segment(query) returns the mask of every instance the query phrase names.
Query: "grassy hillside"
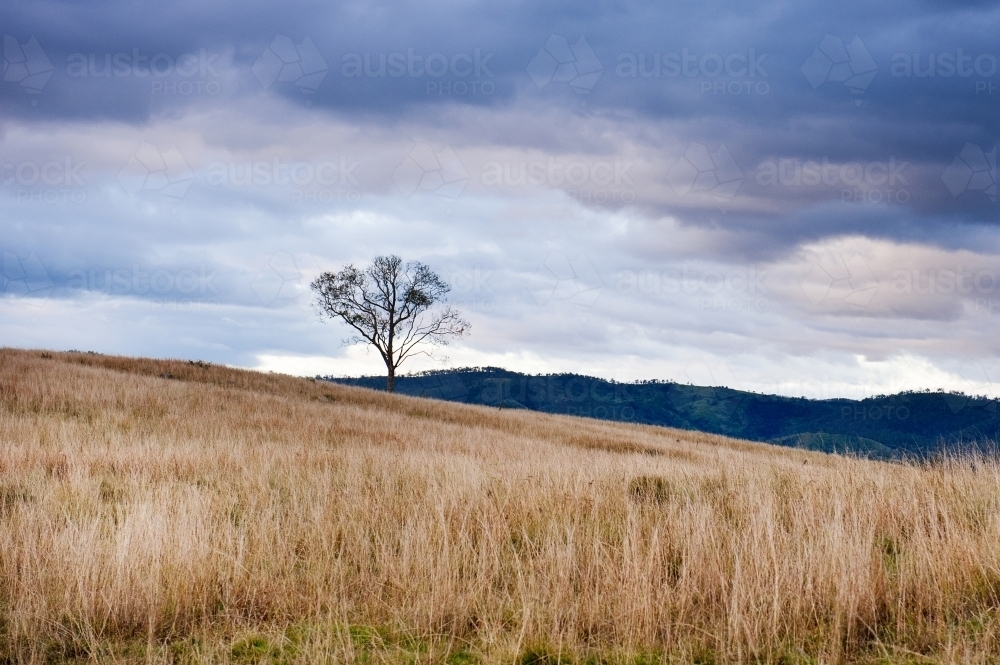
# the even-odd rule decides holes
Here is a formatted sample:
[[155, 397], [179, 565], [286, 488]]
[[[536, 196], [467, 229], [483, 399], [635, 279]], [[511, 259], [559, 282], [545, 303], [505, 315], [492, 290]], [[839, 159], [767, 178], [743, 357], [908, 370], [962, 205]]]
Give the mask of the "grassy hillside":
[[[860, 400], [838, 399], [817, 400], [758, 394], [721, 387], [704, 387], [667, 382], [619, 383], [573, 374], [531, 376], [496, 368], [480, 368], [437, 371], [396, 378], [397, 392], [470, 403], [584, 416], [615, 421], [659, 425], [831, 452], [846, 452], [883, 460], [937, 455], [941, 450], [991, 446], [1000, 438], [1000, 420], [997, 416], [1000, 401], [954, 393], [909, 392]], [[329, 379], [344, 384], [384, 389], [385, 377], [361, 377], [350, 379]]]
[[3, 662], [79, 661], [178, 662], [634, 663], [671, 662], [990, 662], [1000, 650], [1000, 466], [989, 460], [969, 460], [918, 466], [858, 460], [683, 431], [395, 396], [335, 384], [188, 363], [3, 349], [0, 360], [0, 656]]

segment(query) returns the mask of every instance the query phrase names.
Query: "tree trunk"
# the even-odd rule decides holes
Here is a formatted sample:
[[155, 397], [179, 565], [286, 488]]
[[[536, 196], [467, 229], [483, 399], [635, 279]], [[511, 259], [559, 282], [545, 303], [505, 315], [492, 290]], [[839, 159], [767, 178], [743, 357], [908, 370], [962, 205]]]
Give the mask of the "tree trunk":
[[390, 366], [387, 366], [387, 377], [386, 392], [394, 392], [395, 387], [395, 383], [394, 368]]

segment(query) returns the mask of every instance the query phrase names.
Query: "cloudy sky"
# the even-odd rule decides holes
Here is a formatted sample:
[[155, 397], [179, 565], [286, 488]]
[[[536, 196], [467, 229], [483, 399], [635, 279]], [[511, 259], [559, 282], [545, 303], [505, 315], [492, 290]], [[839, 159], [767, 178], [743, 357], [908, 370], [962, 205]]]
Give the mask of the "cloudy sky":
[[204, 360], [304, 375], [383, 373], [378, 355], [342, 343], [349, 331], [316, 318], [307, 285], [320, 272], [390, 253], [427, 263], [452, 285], [451, 300], [473, 324], [471, 336], [403, 370], [491, 364], [528, 372], [574, 371], [623, 380], [655, 378], [811, 397], [872, 395], [905, 389], [948, 388], [1000, 396], [1000, 253], [995, 162], [1000, 102], [1000, 9], [993, 2], [671, 3], [614, 2], [478, 3], [186, 1], [167, 3], [10, 0], [0, 5], [4, 74], [0, 89], [0, 345]]

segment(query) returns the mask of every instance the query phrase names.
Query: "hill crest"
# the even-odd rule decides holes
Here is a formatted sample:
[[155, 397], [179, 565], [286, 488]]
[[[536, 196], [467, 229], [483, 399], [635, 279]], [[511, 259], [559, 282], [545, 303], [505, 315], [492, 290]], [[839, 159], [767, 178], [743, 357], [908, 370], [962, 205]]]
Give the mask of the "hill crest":
[[[736, 438], [886, 459], [929, 456], [945, 450], [991, 449], [1000, 436], [999, 400], [953, 392], [907, 391], [892, 395], [879, 395], [858, 400], [844, 398], [814, 399], [763, 394], [722, 387], [689, 385], [667, 380], [649, 380], [626, 383], [571, 373], [529, 375], [496, 367], [474, 367], [449, 370], [432, 370], [397, 377], [397, 393], [510, 409], [523, 409], [716, 433]], [[316, 377], [336, 383], [382, 390], [384, 377], [370, 376], [348, 378]]]

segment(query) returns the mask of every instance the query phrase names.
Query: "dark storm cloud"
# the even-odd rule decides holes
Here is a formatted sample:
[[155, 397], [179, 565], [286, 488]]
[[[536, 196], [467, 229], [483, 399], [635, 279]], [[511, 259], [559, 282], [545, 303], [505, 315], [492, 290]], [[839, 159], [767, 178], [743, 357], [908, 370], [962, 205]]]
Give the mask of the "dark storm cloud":
[[[431, 6], [360, 3], [240, 3], [178, 3], [110, 2], [98, 6], [77, 2], [9, 3], [3, 10], [4, 31], [23, 43], [35, 35], [55, 69], [46, 91], [48, 112], [65, 115], [98, 114], [137, 120], [155, 108], [150, 100], [137, 97], [146, 82], [138, 74], [157, 54], [172, 58], [205, 53], [212, 67], [235, 70], [237, 82], [224, 92], [233, 95], [263, 85], [250, 69], [280, 34], [299, 47], [308, 36], [327, 71], [321, 81], [305, 84], [309, 101], [330, 109], [398, 114], [412, 106], [446, 104], [508, 104], [521, 95], [536, 95], [572, 108], [585, 100], [590, 112], [637, 111], [652, 117], [737, 116], [757, 128], [778, 127], [789, 118], [811, 115], [857, 118], [919, 119], [995, 126], [988, 103], [989, 83], [998, 81], [993, 33], [998, 21], [995, 4], [956, 8], [913, 3], [772, 4], [722, 8], [710, 3], [683, 3], [666, 12], [656, 3], [587, 3], [499, 8], [489, 4], [443, 3]], [[829, 34], [836, 50], [857, 38], [876, 68], [874, 78], [854, 90], [819, 70], [812, 82], [829, 78], [815, 88], [801, 69]], [[599, 69], [598, 77], [577, 84], [546, 72], [547, 57], [583, 63], [591, 52]], [[83, 55], [100, 72], [107, 55], [125, 55], [110, 80], [72, 74], [73, 56]], [[303, 99], [294, 81], [273, 84], [275, 93]], [[15, 91], [8, 84], [4, 96], [13, 101]], [[850, 68], [866, 67], [851, 55]], [[531, 77], [527, 68], [541, 54]], [[865, 100], [863, 109], [853, 107], [856, 98]], [[309, 57], [308, 47], [291, 56]], [[167, 71], [168, 59], [162, 59], [159, 71]], [[206, 75], [203, 57], [198, 76]]]
[[[996, 288], [956, 297], [953, 291], [893, 290], [900, 270], [920, 284], [970, 269], [1000, 271], [995, 192], [1000, 86], [997, 3], [971, 2], [642, 3], [636, 2], [493, 3], [6, 2], [0, 8], [5, 74], [0, 87], [0, 228], [5, 262], [2, 305], [23, 304], [23, 321], [50, 320], [81, 331], [131, 353], [203, 355], [246, 365], [265, 352], [337, 356], [336, 331], [316, 329], [302, 299], [314, 271], [396, 250], [439, 266], [456, 285], [458, 302], [477, 319], [476, 352], [540, 354], [573, 363], [600, 355], [613, 368], [629, 355], [644, 376], [648, 359], [680, 358], [693, 348], [734, 358], [747, 349], [770, 345], [775, 358], [827, 349], [851, 355], [980, 353], [989, 346]], [[617, 292], [619, 274], [667, 277], [689, 269], [703, 275], [769, 274], [748, 311], [743, 293], [644, 291]], [[340, 174], [334, 186], [277, 186], [275, 173], [294, 164]], [[421, 187], [435, 160], [447, 162], [450, 191]], [[893, 326], [902, 319], [923, 321], [905, 340]], [[45, 330], [50, 346], [72, 346], [52, 325]], [[581, 310], [576, 291], [603, 294]], [[25, 294], [50, 296], [38, 312]], [[775, 360], [801, 369], [805, 360]]]
[[722, 7], [709, 3], [684, 3], [666, 12], [656, 3], [525, 4], [501, 10], [490, 4], [443, 3], [432, 6], [359, 3], [241, 3], [112, 3], [41, 2], [6, 4], [0, 25], [22, 47], [35, 36], [52, 66], [51, 77], [36, 95], [9, 80], [0, 88], [6, 115], [25, 118], [108, 118], [139, 124], [192, 106], [227, 109], [267, 93], [338, 114], [375, 114], [393, 123], [420, 116], [433, 122], [433, 108], [454, 106], [507, 107], [535, 101], [581, 116], [616, 116], [639, 123], [672, 121], [689, 141], [722, 142], [754, 163], [769, 156], [840, 161], [893, 157], [947, 166], [967, 141], [988, 149], [997, 141], [998, 53], [993, 35], [1000, 22], [995, 3], [954, 7], [920, 3], [804, 3]]

